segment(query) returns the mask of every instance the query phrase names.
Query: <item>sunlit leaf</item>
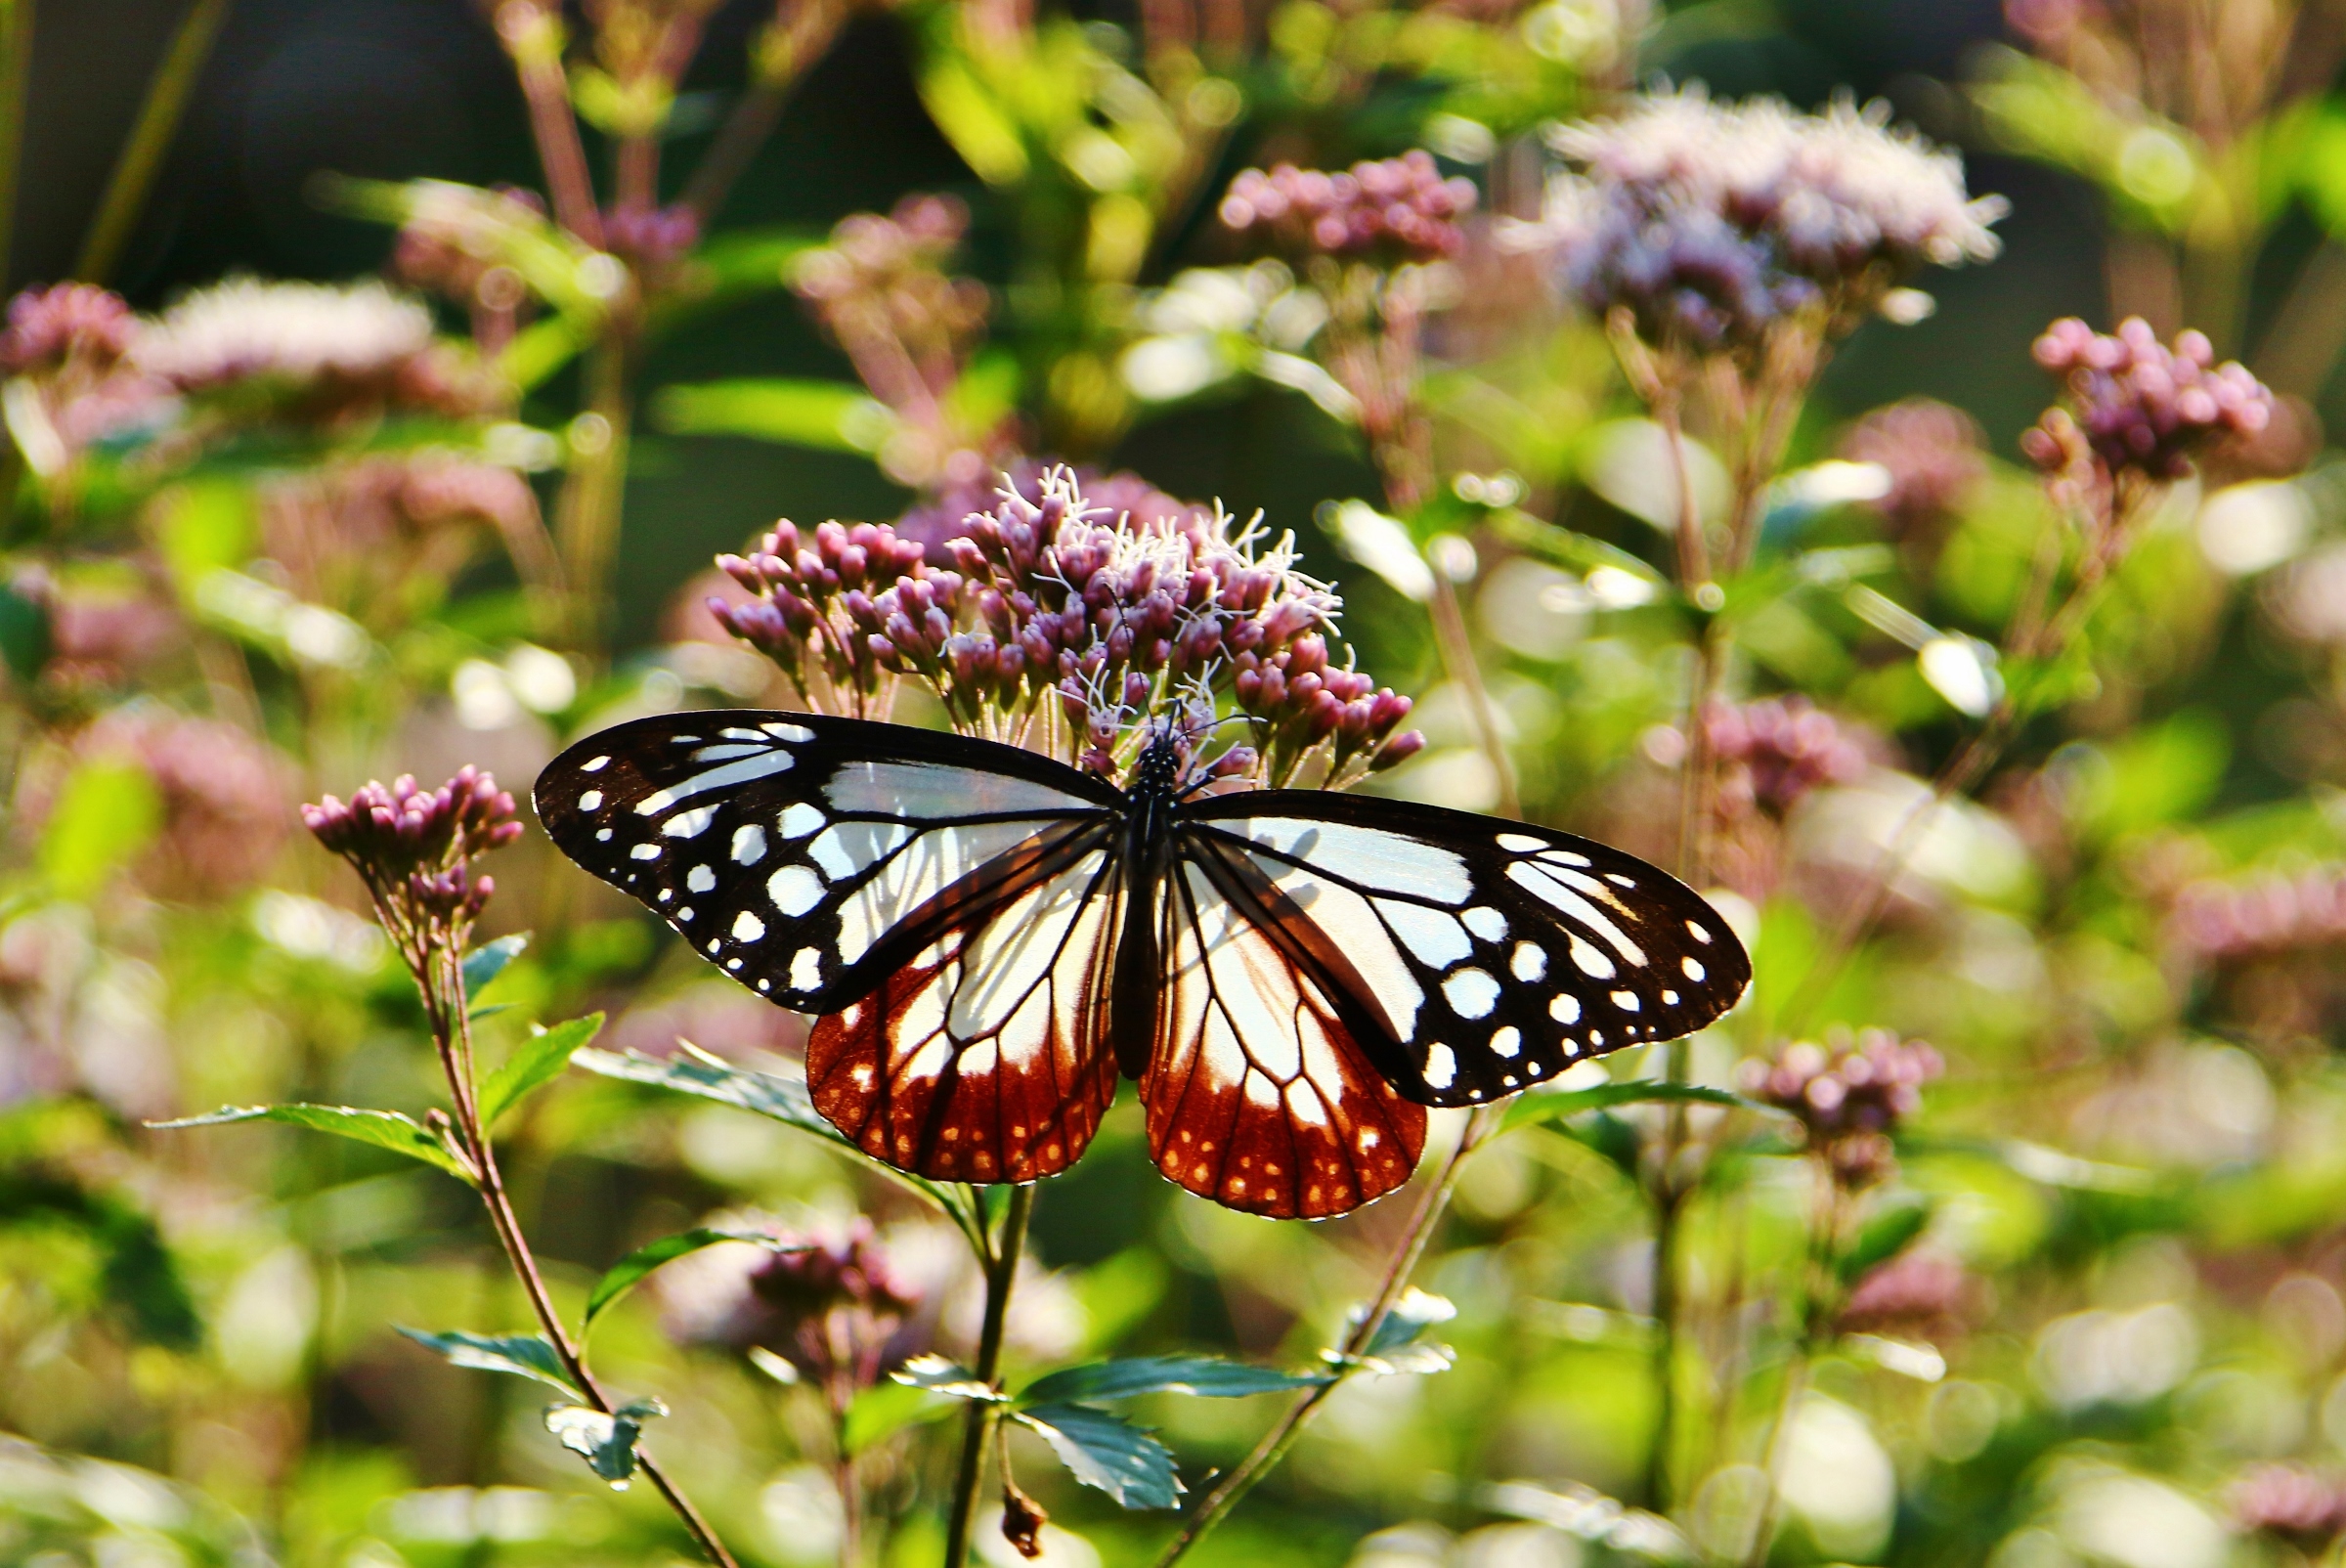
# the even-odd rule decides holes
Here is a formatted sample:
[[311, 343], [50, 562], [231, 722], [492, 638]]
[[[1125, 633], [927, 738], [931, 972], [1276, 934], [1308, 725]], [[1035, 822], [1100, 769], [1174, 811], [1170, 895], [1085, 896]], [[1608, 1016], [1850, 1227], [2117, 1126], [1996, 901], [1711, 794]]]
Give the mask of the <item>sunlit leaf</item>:
[[147, 1124], [160, 1131], [256, 1121], [268, 1121], [324, 1131], [410, 1156], [469, 1182], [471, 1176], [436, 1135], [402, 1113], [381, 1110], [298, 1104], [258, 1107], [230, 1107], [204, 1115]]
[[861, 1454], [902, 1431], [968, 1408], [967, 1402], [910, 1384], [886, 1380], [860, 1392], [850, 1405], [842, 1429], [841, 1443], [849, 1454]]
[[845, 383], [786, 378], [748, 378], [664, 387], [653, 401], [652, 414], [659, 426], [674, 434], [739, 436], [821, 450], [868, 453], [876, 451], [895, 427], [895, 416], [857, 386]]
[[893, 1380], [901, 1384], [953, 1398], [983, 1403], [1000, 1403], [1005, 1396], [975, 1373], [938, 1354], [928, 1354], [914, 1358], [891, 1374]]
[[1039, 1434], [1078, 1481], [1105, 1492], [1127, 1509], [1173, 1508], [1186, 1489], [1178, 1478], [1172, 1454], [1150, 1433], [1109, 1413], [1085, 1406], [1061, 1404], [1026, 1408], [1012, 1413], [1010, 1418]]
[[1315, 1386], [1328, 1381], [1327, 1373], [1296, 1374], [1205, 1356], [1165, 1356], [1106, 1361], [1050, 1373], [1028, 1385], [1016, 1398], [1021, 1406], [1082, 1400], [1113, 1399], [1154, 1392], [1175, 1392], [1209, 1397], [1238, 1397]]
[[1732, 1109], [1773, 1110], [1724, 1090], [1696, 1085], [1644, 1080], [1596, 1085], [1581, 1090], [1537, 1090], [1520, 1095], [1508, 1107], [1500, 1122], [1500, 1132], [1528, 1125], [1546, 1124], [1590, 1111], [1636, 1104], [1701, 1104]]
[[442, 1355], [449, 1363], [463, 1368], [502, 1372], [543, 1382], [576, 1396], [581, 1392], [573, 1382], [558, 1354], [547, 1340], [538, 1334], [479, 1335], [458, 1331], [436, 1333], [400, 1327], [399, 1333]]
[[465, 955], [462, 964], [462, 978], [468, 995], [477, 993], [489, 984], [529, 945], [528, 934], [514, 934], [485, 943]]
[[614, 1490], [625, 1490], [637, 1464], [636, 1445], [644, 1421], [669, 1414], [665, 1405], [657, 1399], [635, 1400], [609, 1414], [579, 1405], [550, 1405], [543, 1415], [544, 1426], [567, 1448], [583, 1457], [594, 1473], [610, 1483]]
[[566, 1069], [574, 1054], [594, 1038], [603, 1024], [603, 1014], [596, 1013], [554, 1025], [520, 1042], [483, 1085], [480, 1092], [480, 1114], [484, 1128], [492, 1127], [503, 1113]]
[[1854, 1283], [1875, 1268], [1891, 1260], [1917, 1239], [1930, 1224], [1935, 1208], [1932, 1200], [1920, 1195], [1898, 1195], [1866, 1219], [1851, 1244], [1839, 1260], [1839, 1271], [1844, 1283]]
[[635, 1284], [666, 1263], [719, 1242], [732, 1241], [754, 1243], [775, 1250], [804, 1250], [801, 1248], [786, 1248], [766, 1233], [711, 1228], [697, 1228], [652, 1241], [628, 1255], [604, 1274], [590, 1292], [583, 1318], [587, 1326]]

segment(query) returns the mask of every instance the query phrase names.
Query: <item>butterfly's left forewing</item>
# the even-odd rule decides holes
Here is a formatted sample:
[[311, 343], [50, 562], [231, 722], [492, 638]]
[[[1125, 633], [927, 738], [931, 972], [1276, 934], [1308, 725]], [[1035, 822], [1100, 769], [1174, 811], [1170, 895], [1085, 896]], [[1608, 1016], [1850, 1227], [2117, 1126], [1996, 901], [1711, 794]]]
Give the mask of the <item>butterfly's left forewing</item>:
[[943, 934], [976, 927], [1106, 830], [1120, 800], [1113, 790], [1052, 762], [1003, 746], [886, 724], [764, 711], [713, 711], [665, 716], [617, 725], [572, 747], [542, 772], [535, 793], [540, 817], [554, 842], [582, 866], [654, 909], [706, 959], [778, 1005], [828, 1014], [867, 994]]
[[1182, 807], [1178, 827], [1192, 861], [1228, 865], [1222, 882], [1275, 891], [1276, 898], [1235, 895], [1264, 926], [1304, 927], [1288, 943], [1381, 1071], [1408, 1100], [1426, 1106], [1471, 1106], [1538, 1086], [1581, 1059], [1694, 1032], [1732, 1007], [1750, 979], [1749, 959], [1715, 908], [1656, 867], [1606, 847], [1545, 829], [1368, 796], [1287, 791], [1232, 794]]

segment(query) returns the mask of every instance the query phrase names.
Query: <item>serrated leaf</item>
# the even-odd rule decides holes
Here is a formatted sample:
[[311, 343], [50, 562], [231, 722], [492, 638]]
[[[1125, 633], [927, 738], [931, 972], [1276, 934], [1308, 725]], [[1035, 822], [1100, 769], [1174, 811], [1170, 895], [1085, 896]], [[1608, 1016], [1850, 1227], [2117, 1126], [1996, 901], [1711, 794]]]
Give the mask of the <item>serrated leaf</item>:
[[663, 1238], [635, 1250], [606, 1272], [593, 1287], [585, 1309], [584, 1323], [587, 1326], [636, 1283], [667, 1262], [722, 1241], [738, 1241], [763, 1245], [772, 1250], [805, 1250], [802, 1247], [786, 1247], [764, 1232], [698, 1228]]
[[1586, 1112], [1627, 1105], [1653, 1103], [1696, 1103], [1735, 1109], [1769, 1111], [1773, 1109], [1726, 1091], [1703, 1086], [1640, 1080], [1597, 1085], [1582, 1090], [1540, 1090], [1519, 1095], [1507, 1110], [1499, 1128], [1502, 1132], [1529, 1125], [1551, 1122]]
[[539, 1088], [563, 1073], [573, 1055], [595, 1037], [603, 1024], [603, 1014], [596, 1013], [554, 1025], [524, 1040], [491, 1075], [480, 1090], [480, 1114], [484, 1128], [492, 1127], [503, 1113]]
[[1368, 1357], [1385, 1357], [1402, 1347], [1415, 1342], [1428, 1328], [1454, 1320], [1458, 1312], [1455, 1305], [1445, 1297], [1413, 1287], [1405, 1292], [1382, 1321], [1361, 1353]]
[[1326, 1373], [1299, 1374], [1203, 1356], [1165, 1356], [1106, 1361], [1050, 1373], [1025, 1387], [1014, 1402], [1020, 1406], [1118, 1398], [1155, 1392], [1176, 1392], [1205, 1397], [1234, 1398], [1320, 1385], [1329, 1380]]
[[939, 1184], [871, 1159], [816, 1111], [803, 1080], [738, 1068], [706, 1055], [687, 1053], [671, 1058], [656, 1058], [631, 1050], [622, 1054], [586, 1048], [574, 1054], [573, 1065], [607, 1077], [659, 1086], [771, 1117], [820, 1138], [918, 1193], [967, 1228], [968, 1219], [952, 1194]]
[[1852, 1284], [1876, 1267], [1895, 1257], [1927, 1228], [1934, 1212], [1934, 1203], [1925, 1196], [1908, 1194], [1892, 1199], [1865, 1221], [1852, 1243], [1838, 1263], [1839, 1277], [1845, 1285]]
[[527, 946], [530, 939], [528, 934], [513, 934], [488, 942], [467, 953], [462, 962], [462, 979], [468, 995], [475, 995], [495, 980]]
[[1325, 1357], [1334, 1365], [1381, 1375], [1410, 1375], [1439, 1373], [1455, 1366], [1456, 1352], [1449, 1345], [1431, 1342], [1415, 1342], [1400, 1346], [1382, 1354], [1369, 1354], [1348, 1357], [1330, 1351]]
[[542, 1381], [575, 1396], [580, 1393], [551, 1344], [540, 1334], [520, 1334], [486, 1336], [457, 1331], [435, 1333], [400, 1327], [398, 1332], [445, 1357], [452, 1365], [470, 1369], [499, 1372]]
[[625, 1490], [635, 1468], [638, 1457], [635, 1448], [644, 1420], [669, 1414], [665, 1406], [657, 1399], [638, 1399], [610, 1414], [576, 1405], [550, 1405], [543, 1415], [544, 1425], [565, 1447], [582, 1456], [595, 1474], [609, 1482], [615, 1490]]
[[1149, 1432], [1109, 1413], [1081, 1405], [1058, 1404], [1014, 1411], [1009, 1417], [1039, 1434], [1078, 1481], [1105, 1492], [1127, 1509], [1175, 1508], [1185, 1489], [1177, 1474], [1172, 1454]]
[[470, 1183], [472, 1176], [442, 1142], [428, 1130], [401, 1112], [369, 1109], [297, 1104], [262, 1107], [228, 1107], [207, 1114], [146, 1124], [159, 1131], [255, 1121], [268, 1121], [324, 1131], [408, 1155]]
[[975, 1373], [940, 1355], [929, 1354], [913, 1358], [891, 1374], [896, 1383], [958, 1399], [985, 1403], [1001, 1403], [1005, 1396]]

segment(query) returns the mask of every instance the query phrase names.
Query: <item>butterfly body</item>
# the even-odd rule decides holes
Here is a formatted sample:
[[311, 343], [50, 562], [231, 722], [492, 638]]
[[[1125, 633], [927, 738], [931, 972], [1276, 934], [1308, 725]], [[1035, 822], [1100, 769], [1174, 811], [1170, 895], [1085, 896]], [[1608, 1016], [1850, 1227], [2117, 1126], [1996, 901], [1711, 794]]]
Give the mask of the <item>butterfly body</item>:
[[1492, 818], [1342, 793], [1198, 789], [1169, 732], [1145, 747], [1127, 788], [1006, 745], [858, 720], [742, 710], [642, 719], [586, 739], [549, 764], [536, 789], [541, 819], [566, 853], [659, 913], [705, 957], [771, 1002], [819, 1016], [807, 1047], [808, 1085], [818, 1110], [874, 1157], [942, 1180], [1026, 1181], [1066, 1168], [1094, 1135], [1122, 1076], [1139, 1080], [1151, 1156], [1170, 1179], [1230, 1206], [1277, 1216], [1339, 1214], [1406, 1181], [1423, 1145], [1427, 1107], [1478, 1105], [1540, 1084], [1582, 1058], [1692, 1031], [1731, 1006], [1750, 976], [1742, 948], [1705, 900], [1650, 865], [1586, 840]]

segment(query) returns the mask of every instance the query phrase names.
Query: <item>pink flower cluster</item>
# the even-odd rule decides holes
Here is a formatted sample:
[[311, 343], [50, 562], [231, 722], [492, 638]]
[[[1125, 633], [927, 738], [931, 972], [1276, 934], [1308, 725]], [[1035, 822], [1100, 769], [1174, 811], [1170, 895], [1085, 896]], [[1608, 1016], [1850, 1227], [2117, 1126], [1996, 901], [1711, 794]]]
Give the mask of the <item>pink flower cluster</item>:
[[1107, 517], [1064, 467], [1044, 475], [1033, 497], [1009, 488], [991, 512], [973, 513], [942, 546], [953, 567], [931, 567], [922, 547], [884, 525], [821, 525], [808, 537], [783, 522], [752, 556], [720, 556], [718, 565], [760, 599], [745, 605], [710, 600], [711, 614], [729, 631], [778, 659], [810, 700], [859, 714], [881, 710], [891, 677], [914, 677], [932, 689], [963, 731], [1017, 739], [1047, 705], [1066, 722], [1069, 758], [1110, 777], [1130, 762], [1151, 717], [1177, 713], [1198, 730], [1227, 694], [1250, 721], [1250, 747], [1228, 750], [1215, 765], [1225, 774], [1260, 770], [1276, 783], [1291, 779], [1309, 753], [1325, 748], [1330, 777], [1400, 761], [1420, 743], [1394, 733], [1411, 703], [1355, 672], [1332, 665], [1325, 633], [1340, 607], [1332, 591], [1294, 571], [1291, 541], [1265, 547], [1252, 529], [1234, 535], [1228, 517], [1196, 511], [1148, 522]]
[[924, 1292], [897, 1269], [868, 1221], [859, 1217], [839, 1234], [776, 1233], [773, 1250], [741, 1275], [705, 1268], [699, 1271], [716, 1299], [686, 1303], [673, 1299], [694, 1279], [691, 1271], [671, 1271], [672, 1307], [673, 1330], [691, 1340], [746, 1350], [757, 1346], [780, 1356], [841, 1407], [918, 1348], [905, 1326], [921, 1309]]
[[623, 205], [606, 210], [602, 216], [605, 248], [628, 262], [640, 278], [658, 279], [671, 272], [701, 240], [701, 222], [693, 208], [680, 202], [663, 206]]
[[1912, 398], [1875, 410], [1860, 419], [1841, 442], [1840, 456], [1849, 461], [1879, 463], [1890, 475], [1890, 493], [1872, 503], [1902, 537], [1928, 531], [1957, 510], [1987, 474], [1985, 443], [1977, 423], [1961, 410], [1929, 398]]
[[1723, 765], [1719, 805], [1723, 816], [1740, 816], [1757, 809], [1781, 820], [1805, 794], [1819, 786], [1850, 783], [1863, 775], [1869, 763], [1865, 749], [1840, 721], [1800, 695], [1736, 705], [1717, 702], [1707, 711], [1705, 721], [1711, 746]]
[[2237, 1477], [2227, 1491], [2228, 1510], [2243, 1531], [2275, 1535], [2313, 1551], [2346, 1533], [2346, 1481], [2298, 1464], [2269, 1461], [2252, 1467]]
[[1236, 177], [1219, 206], [1221, 221], [1234, 231], [1264, 234], [1276, 247], [1296, 258], [1321, 255], [1391, 264], [1430, 262], [1458, 255], [1466, 242], [1458, 220], [1475, 208], [1478, 194], [1470, 179], [1442, 177], [1430, 153], [1414, 149], [1397, 159], [1358, 162], [1347, 172], [1309, 170], [1282, 163], [1267, 171], [1249, 168]]
[[128, 354], [138, 331], [138, 321], [122, 298], [95, 284], [69, 283], [22, 291], [9, 303], [6, 329], [0, 332], [0, 370], [12, 375], [58, 370], [71, 359], [102, 369], [112, 366]]
[[423, 790], [407, 774], [388, 787], [371, 781], [355, 792], [348, 805], [329, 795], [321, 803], [302, 806], [303, 822], [324, 848], [348, 861], [366, 884], [387, 930], [414, 961], [426, 938], [447, 931], [460, 938], [496, 890], [493, 878], [471, 873], [469, 861], [518, 839], [523, 831], [511, 794], [500, 790], [492, 776], [468, 765], [436, 790]]
[[1906, 1041], [1887, 1029], [1867, 1028], [1853, 1037], [1819, 1043], [1802, 1040], [1786, 1046], [1773, 1062], [1746, 1061], [1740, 1075], [1745, 1094], [1790, 1112], [1802, 1125], [1809, 1152], [1825, 1161], [1837, 1181], [1851, 1189], [1872, 1185], [1887, 1177], [1892, 1167], [1890, 1137], [1901, 1123], [1920, 1110], [1922, 1086], [1942, 1074], [1944, 1062], [1935, 1049], [1924, 1041]]
[[2346, 871], [2332, 865], [2292, 876], [2271, 875], [2238, 882], [2203, 881], [2185, 888], [2176, 900], [2167, 924], [2171, 938], [2186, 951], [2209, 959], [2243, 958], [2346, 942]]
[[1979, 1311], [1982, 1283], [1971, 1275], [1958, 1258], [1930, 1246], [1916, 1246], [1901, 1252], [1865, 1274], [1844, 1302], [1836, 1323], [1843, 1331], [1883, 1333], [1936, 1340], [1958, 1330]]
[[2209, 339], [2194, 329], [2179, 333], [2171, 350], [2140, 317], [2125, 320], [2114, 334], [2096, 334], [2082, 320], [2067, 318], [2054, 323], [2032, 347], [2038, 365], [2064, 378], [2064, 400], [2020, 438], [2023, 452], [2042, 471], [2062, 472], [2086, 454], [2111, 475], [2132, 471], [2153, 480], [2173, 480], [2188, 472], [2194, 456], [2224, 439], [2250, 436], [2264, 430], [2274, 417], [2274, 395], [2237, 361], [2216, 367]]

